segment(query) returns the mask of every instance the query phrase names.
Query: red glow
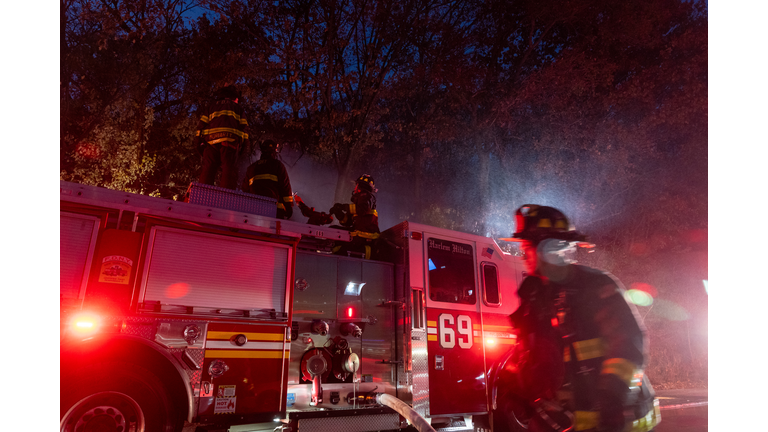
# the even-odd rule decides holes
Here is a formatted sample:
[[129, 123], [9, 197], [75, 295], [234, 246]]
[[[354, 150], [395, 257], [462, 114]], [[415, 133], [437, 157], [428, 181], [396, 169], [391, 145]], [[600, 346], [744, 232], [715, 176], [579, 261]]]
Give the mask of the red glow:
[[352, 318], [353, 316], [353, 309], [354, 308], [351, 307], [347, 308], [347, 316], [348, 318]]
[[631, 244], [629, 249], [629, 253], [633, 255], [643, 255], [647, 254], [651, 251], [650, 250], [649, 246], [645, 243], [635, 243]]
[[653, 298], [657, 297], [658, 293], [655, 287], [649, 284], [640, 282], [635, 282], [630, 285], [630, 288], [636, 290], [644, 292], [648, 294]]
[[166, 290], [166, 297], [171, 298], [177, 299], [183, 297], [187, 295], [189, 291], [189, 286], [187, 283], [179, 282], [180, 283], [175, 283], [169, 286]]
[[96, 317], [91, 315], [83, 314], [75, 317], [72, 322], [72, 326], [74, 331], [82, 335], [86, 335], [92, 333], [96, 331], [98, 327], [98, 321]]

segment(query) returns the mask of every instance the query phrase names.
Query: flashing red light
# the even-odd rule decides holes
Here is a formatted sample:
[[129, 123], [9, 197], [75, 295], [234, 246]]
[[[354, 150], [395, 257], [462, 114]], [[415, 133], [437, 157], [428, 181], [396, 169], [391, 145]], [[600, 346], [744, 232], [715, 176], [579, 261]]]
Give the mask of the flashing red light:
[[422, 238], [422, 233], [418, 232], [412, 232], [411, 234], [411, 238], [414, 240], [421, 240]]
[[487, 338], [489, 339], [486, 339], [486, 343], [487, 345], [491, 345], [495, 344], [495, 340], [491, 338]]
[[348, 318], [352, 318], [353, 316], [353, 312], [354, 312], [352, 307], [348, 307], [347, 310], [347, 316]]
[[98, 321], [96, 317], [91, 315], [77, 315], [72, 322], [72, 326], [75, 331], [80, 334], [84, 335], [95, 332], [98, 327]]

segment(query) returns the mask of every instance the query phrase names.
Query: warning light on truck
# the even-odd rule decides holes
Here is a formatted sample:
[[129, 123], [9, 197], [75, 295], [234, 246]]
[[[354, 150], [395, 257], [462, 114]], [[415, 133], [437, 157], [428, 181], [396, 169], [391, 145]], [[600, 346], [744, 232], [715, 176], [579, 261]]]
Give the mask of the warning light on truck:
[[73, 324], [73, 328], [78, 334], [83, 335], [87, 335], [93, 333], [97, 330], [98, 326], [98, 322], [95, 316], [88, 315], [77, 315], [72, 322]]

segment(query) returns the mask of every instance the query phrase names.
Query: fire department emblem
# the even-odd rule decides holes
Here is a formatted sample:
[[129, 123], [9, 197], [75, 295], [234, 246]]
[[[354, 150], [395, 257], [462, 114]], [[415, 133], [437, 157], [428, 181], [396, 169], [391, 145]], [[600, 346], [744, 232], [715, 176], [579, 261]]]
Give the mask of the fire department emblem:
[[133, 265], [133, 260], [123, 256], [111, 255], [103, 258], [99, 278], [99, 282], [115, 283], [120, 284], [128, 284], [130, 276], [131, 269]]

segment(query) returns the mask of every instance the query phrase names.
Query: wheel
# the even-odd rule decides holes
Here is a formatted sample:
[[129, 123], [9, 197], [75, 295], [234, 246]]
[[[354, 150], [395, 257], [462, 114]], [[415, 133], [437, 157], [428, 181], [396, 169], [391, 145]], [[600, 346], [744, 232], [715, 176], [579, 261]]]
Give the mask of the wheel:
[[159, 379], [150, 371], [137, 365], [121, 362], [105, 362], [78, 371], [62, 381], [61, 392], [61, 415], [60, 432], [180, 432], [183, 424], [178, 412]]
[[533, 409], [527, 404], [511, 395], [500, 395], [497, 402], [498, 407], [493, 413], [493, 430], [504, 432], [524, 432], [529, 431], [529, 427], [533, 413]]
[[494, 431], [513, 432], [560, 432], [573, 430], [573, 417], [571, 413], [563, 409], [559, 404], [544, 400], [537, 401], [534, 406], [512, 395], [508, 394], [498, 400], [498, 408], [493, 414]]

